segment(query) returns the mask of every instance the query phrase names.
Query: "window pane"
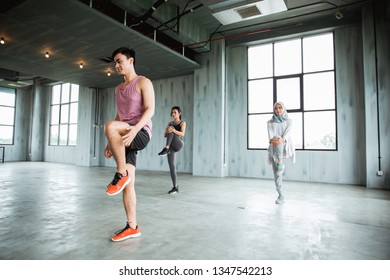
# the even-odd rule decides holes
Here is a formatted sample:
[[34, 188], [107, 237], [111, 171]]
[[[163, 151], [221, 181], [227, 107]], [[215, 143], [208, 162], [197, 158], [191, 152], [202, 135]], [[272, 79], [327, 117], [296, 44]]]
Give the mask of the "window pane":
[[302, 113], [288, 113], [289, 117], [292, 119], [293, 123], [291, 134], [292, 139], [294, 143], [296, 149], [301, 149], [303, 148], [302, 129]]
[[69, 106], [68, 104], [66, 105], [61, 105], [61, 112], [60, 123], [68, 123], [69, 121]]
[[268, 136], [267, 125], [268, 120], [270, 120], [272, 116], [272, 114], [262, 114], [260, 115], [252, 115], [248, 116], [248, 144], [249, 148], [261, 148], [265, 149], [268, 148], [269, 142]]
[[13, 126], [0, 126], [0, 144], [13, 144]]
[[0, 105], [0, 124], [5, 125], [14, 125], [14, 114], [15, 108], [11, 107], [1, 107]]
[[6, 91], [0, 88], [0, 105], [10, 106], [14, 107], [15, 105], [15, 93], [3, 92]]
[[59, 104], [60, 102], [61, 86], [62, 85], [55, 85], [54, 87], [53, 85], [52, 92], [52, 103], [50, 104]]
[[294, 78], [278, 79], [276, 83], [277, 101], [283, 102], [287, 109], [300, 109], [300, 80], [299, 76]]
[[304, 75], [304, 110], [312, 110], [335, 109], [335, 94], [334, 71], [314, 74], [310, 74]]
[[309, 37], [303, 39], [303, 54], [304, 72], [310, 72], [326, 70], [334, 70], [334, 63], [333, 40], [333, 34], [329, 33], [324, 35]]
[[293, 40], [276, 43], [274, 44], [275, 52], [275, 74], [276, 76], [293, 74], [302, 73], [301, 60], [301, 39], [297, 39]]
[[57, 104], [51, 107], [51, 120], [50, 136], [49, 143], [52, 145], [76, 145], [77, 139], [78, 106], [79, 92], [79, 85], [67, 83], [57, 86], [53, 87], [52, 95], [56, 97], [53, 100], [57, 99]]
[[68, 145], [76, 145], [77, 143], [77, 125], [69, 125], [69, 141]]
[[336, 130], [335, 111], [327, 111], [325, 112], [313, 112], [305, 113], [304, 118], [305, 128], [305, 149], [336, 149]]
[[68, 83], [64, 84], [62, 86], [61, 103], [65, 103], [69, 102], [70, 96], [70, 84]]
[[58, 145], [58, 138], [59, 126], [57, 125], [55, 125], [50, 127], [50, 134], [49, 145]]
[[68, 125], [61, 125], [60, 128], [60, 132], [59, 145], [67, 145], [68, 131]]
[[59, 124], [59, 108], [60, 106], [58, 105], [54, 105], [56, 106], [51, 106], [51, 117], [50, 124]]
[[272, 48], [272, 44], [268, 44], [266, 45], [262, 45], [254, 47], [248, 47], [248, 79], [269, 77], [273, 76], [273, 61]]
[[78, 119], [78, 103], [71, 103], [70, 106], [70, 118], [69, 123], [77, 123]]
[[69, 101], [73, 102], [77, 102], [79, 97], [79, 85], [73, 84], [71, 84], [71, 100]]
[[263, 80], [249, 81], [248, 86], [248, 109], [249, 113], [255, 113], [272, 112], [273, 108], [273, 84], [272, 79], [267, 79]]

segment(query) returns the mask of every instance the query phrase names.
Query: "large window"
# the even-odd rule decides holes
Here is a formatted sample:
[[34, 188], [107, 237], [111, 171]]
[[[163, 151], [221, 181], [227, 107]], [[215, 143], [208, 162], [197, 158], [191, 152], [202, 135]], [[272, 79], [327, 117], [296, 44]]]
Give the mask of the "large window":
[[266, 149], [268, 145], [267, 122], [273, 115], [273, 105], [277, 100], [284, 103], [293, 121], [293, 132], [292, 136], [297, 149], [310, 150], [337, 150], [336, 100], [333, 33], [318, 35], [248, 47], [248, 149]]
[[56, 85], [52, 87], [50, 120], [50, 134], [49, 145], [56, 145], [73, 146], [77, 144], [77, 132], [78, 110], [79, 90], [79, 86], [75, 84], [66, 83], [64, 84]]
[[13, 145], [14, 141], [15, 114], [16, 93], [14, 89], [5, 88], [0, 86], [0, 144], [4, 145], [6, 144]]

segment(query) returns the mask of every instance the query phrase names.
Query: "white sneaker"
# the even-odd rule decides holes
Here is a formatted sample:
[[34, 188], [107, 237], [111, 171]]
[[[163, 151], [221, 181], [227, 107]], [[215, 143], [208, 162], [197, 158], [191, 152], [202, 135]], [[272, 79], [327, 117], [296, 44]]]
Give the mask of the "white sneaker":
[[274, 202], [277, 204], [283, 204], [284, 203], [284, 199], [283, 195], [279, 195], [276, 201]]

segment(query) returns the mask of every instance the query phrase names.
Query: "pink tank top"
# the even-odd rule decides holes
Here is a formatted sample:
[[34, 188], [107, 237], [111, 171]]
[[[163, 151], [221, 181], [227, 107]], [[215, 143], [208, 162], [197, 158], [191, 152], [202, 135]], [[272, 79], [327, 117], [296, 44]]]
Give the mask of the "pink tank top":
[[[128, 123], [134, 125], [138, 123], [142, 116], [145, 110], [142, 96], [140, 92], [138, 92], [136, 87], [138, 82], [144, 76], [136, 76], [125, 88], [122, 83], [116, 87], [115, 92], [116, 101], [117, 109], [120, 120]], [[152, 136], [152, 121], [150, 120], [145, 124], [144, 129], [148, 132], [150, 140]]]

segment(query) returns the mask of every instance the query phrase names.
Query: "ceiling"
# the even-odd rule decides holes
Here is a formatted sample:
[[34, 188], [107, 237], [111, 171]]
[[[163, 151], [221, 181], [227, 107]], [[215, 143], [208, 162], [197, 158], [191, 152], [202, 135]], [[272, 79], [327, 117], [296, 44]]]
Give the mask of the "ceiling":
[[[0, 45], [0, 85], [11, 87], [29, 86], [35, 83], [49, 84], [59, 82], [70, 82], [90, 87], [107, 88], [115, 86], [121, 79], [116, 73], [110, 58], [112, 51], [121, 46], [129, 46], [136, 50], [136, 72], [154, 80], [189, 74], [201, 66], [197, 61], [200, 54], [208, 52], [212, 43], [217, 40], [224, 40], [229, 44], [241, 44], [283, 34], [287, 31], [291, 33], [295, 30], [313, 29], [313, 24], [318, 29], [327, 26], [343, 25], [360, 20], [360, 6], [370, 1], [354, 0], [311, 1], [307, 0], [281, 0], [286, 6], [287, 10], [273, 14], [256, 17], [229, 24], [221, 24], [212, 13], [228, 11], [243, 6], [256, 5], [253, 0], [87, 0], [2, 0], [0, 7], [0, 37], [6, 41]], [[44, 58], [47, 51], [51, 57]], [[109, 70], [113, 75], [107, 76]], [[83, 68], [78, 67], [83, 62]]]

